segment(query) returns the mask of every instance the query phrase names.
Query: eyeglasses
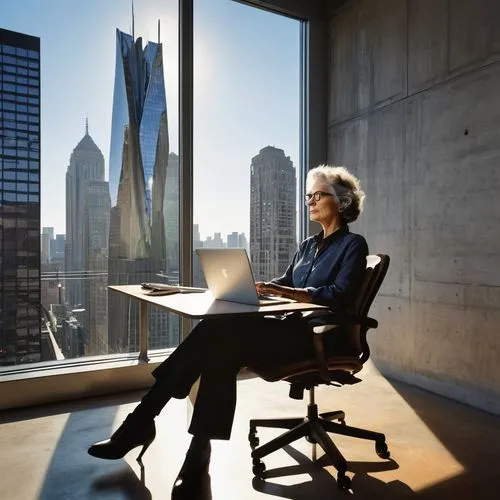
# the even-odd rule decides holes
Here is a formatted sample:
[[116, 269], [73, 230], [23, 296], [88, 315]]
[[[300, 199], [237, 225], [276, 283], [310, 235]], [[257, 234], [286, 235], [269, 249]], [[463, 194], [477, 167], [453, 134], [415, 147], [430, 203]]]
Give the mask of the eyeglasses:
[[320, 201], [322, 197], [327, 196], [333, 196], [333, 194], [326, 192], [321, 191], [317, 191], [313, 193], [312, 194], [308, 193], [305, 195], [305, 201], [306, 205], [313, 198], [315, 202]]

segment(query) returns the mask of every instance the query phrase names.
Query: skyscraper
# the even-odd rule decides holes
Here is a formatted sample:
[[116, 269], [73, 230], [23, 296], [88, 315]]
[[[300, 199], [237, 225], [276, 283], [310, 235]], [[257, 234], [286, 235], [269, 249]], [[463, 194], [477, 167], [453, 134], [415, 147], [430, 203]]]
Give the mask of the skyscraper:
[[42, 232], [41, 237], [41, 266], [46, 265], [50, 263], [50, 235], [47, 233]]
[[229, 234], [227, 236], [227, 248], [238, 248], [238, 232], [233, 232]]
[[40, 38], [0, 28], [0, 129], [0, 361], [0, 365], [41, 361], [40, 298], [40, 66]]
[[41, 258], [42, 272], [44, 271], [43, 266], [50, 263], [50, 249], [52, 240], [54, 240], [54, 227], [43, 227], [41, 235]]
[[294, 254], [297, 245], [296, 230], [296, 173], [292, 162], [282, 149], [266, 146], [251, 161], [250, 237], [250, 257], [256, 280], [266, 280], [282, 275]]
[[79, 273], [81, 279], [66, 280], [66, 299], [70, 309], [83, 309], [81, 316], [83, 323], [81, 329], [85, 345], [79, 352], [91, 355], [107, 353], [107, 266], [110, 208], [110, 199], [108, 183], [104, 179], [104, 157], [88, 132], [88, 124], [86, 124], [85, 134], [72, 153], [66, 175], [66, 226], [65, 269], [67, 273]]
[[[162, 44], [149, 41], [143, 49], [141, 38], [135, 38], [116, 29], [116, 59], [110, 155], [110, 176], [111, 212], [109, 266], [109, 284], [125, 284], [158, 280], [157, 273], [169, 275], [173, 272], [171, 259], [167, 259], [166, 235], [174, 232], [166, 203], [166, 190], [177, 189], [174, 157], [170, 162], [173, 171], [168, 171], [169, 159], [168, 124], [163, 69]], [[138, 316], [137, 303], [130, 304], [126, 298], [110, 293], [108, 318], [113, 322], [109, 329], [110, 349], [117, 352], [137, 350], [138, 342]], [[178, 333], [177, 321], [171, 320], [166, 313], [150, 308], [149, 317], [149, 329], [151, 333], [150, 347], [164, 347], [177, 343]]]
[[50, 241], [50, 257], [51, 263], [58, 264], [60, 269], [64, 269], [65, 247], [65, 234], [56, 234], [54, 239]]

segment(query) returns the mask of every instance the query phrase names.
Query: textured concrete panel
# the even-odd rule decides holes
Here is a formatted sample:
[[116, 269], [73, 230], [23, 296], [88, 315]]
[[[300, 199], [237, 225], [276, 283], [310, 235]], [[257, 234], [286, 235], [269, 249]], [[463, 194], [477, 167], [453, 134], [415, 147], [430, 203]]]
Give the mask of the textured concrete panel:
[[410, 94], [443, 80], [448, 74], [447, 62], [448, 48], [448, 32], [447, 28], [448, 0], [408, 0], [408, 90]]
[[468, 284], [435, 282], [427, 281], [413, 280], [412, 285], [412, 299], [421, 302], [429, 302], [471, 308], [499, 310], [500, 302], [500, 287], [483, 286]]
[[500, 351], [500, 342], [491, 325], [500, 323], [500, 311], [482, 310], [429, 302], [418, 302], [414, 301], [412, 307], [414, 311], [413, 321], [414, 353], [418, 372], [423, 375], [486, 391], [494, 391], [500, 398], [500, 373], [498, 369], [498, 362]]
[[490, 58], [498, 59], [500, 55], [500, 2], [496, 0], [449, 0], [449, 37], [450, 41], [449, 54], [449, 64], [451, 72], [455, 72], [466, 67], [486, 60]]
[[347, 122], [347, 123], [329, 128], [328, 137], [328, 162], [337, 165], [344, 165], [350, 170], [364, 183], [367, 177], [367, 166], [368, 122], [368, 118], [362, 118]]
[[410, 233], [409, 227], [410, 217], [407, 203], [409, 184], [403, 158], [403, 151], [405, 139], [405, 128], [400, 125], [405, 122], [405, 104], [395, 104], [369, 115], [366, 119], [352, 121], [345, 124], [331, 127], [329, 133], [328, 162], [335, 164], [343, 164], [359, 177], [366, 194], [365, 210], [359, 221], [352, 226], [352, 230], [362, 233], [366, 237], [372, 253], [389, 253], [392, 260], [389, 274], [384, 284], [383, 293], [393, 295], [408, 297], [410, 293], [409, 289]]
[[[365, 213], [353, 228], [367, 237], [371, 251], [388, 253], [392, 259], [389, 272], [370, 314], [380, 321], [379, 331], [370, 333], [373, 359], [385, 372], [490, 411], [498, 411], [500, 391], [500, 338], [497, 325], [500, 321], [500, 167], [500, 98], [500, 62], [500, 5], [499, 1], [408, 0], [390, 10], [387, 6], [393, 3], [352, 0], [330, 20], [331, 55], [328, 141], [330, 161], [356, 167], [367, 194]], [[408, 29], [400, 39], [401, 47], [408, 39], [408, 61], [402, 72], [408, 71], [409, 98], [395, 92], [397, 82], [404, 87], [406, 80], [398, 76], [395, 44], [384, 44], [399, 28]], [[374, 71], [379, 71], [387, 79], [383, 91], [378, 92]], [[408, 27], [401, 16], [408, 4]], [[386, 27], [380, 16], [391, 25]]]
[[410, 207], [407, 202], [411, 188], [408, 181], [408, 175], [404, 160], [405, 126], [404, 128], [406, 104], [403, 102], [389, 106], [370, 115], [369, 120], [366, 192], [371, 201], [366, 216], [366, 235], [373, 252], [389, 254], [392, 259], [389, 272], [384, 284], [383, 293], [400, 297], [410, 297]]
[[406, 3], [398, 0], [357, 0], [350, 3], [330, 20], [329, 58], [330, 75], [329, 84], [329, 123], [340, 121], [353, 116], [369, 107], [402, 97], [406, 92]]
[[495, 65], [420, 96], [418, 105], [417, 152], [414, 183], [415, 191], [415, 277], [420, 280], [495, 286], [500, 286], [500, 239], [497, 234], [500, 223], [500, 202], [498, 196], [500, 189], [500, 143], [498, 139], [498, 125], [500, 121], [500, 101], [497, 97], [500, 86], [500, 66]]
[[345, 10], [333, 17], [330, 23], [329, 52], [329, 80], [328, 84], [329, 106], [328, 122], [339, 121], [353, 116], [360, 110], [367, 108], [370, 102], [369, 97], [369, 73], [366, 34], [360, 32], [360, 12], [350, 4]]
[[392, 369], [399, 372], [414, 372], [414, 339], [412, 330], [409, 326], [411, 314], [411, 305], [409, 299], [390, 296], [390, 297], [379, 294], [371, 308], [369, 316], [375, 318], [379, 323], [378, 329], [368, 331], [368, 340], [375, 364], [381, 363], [391, 366]]

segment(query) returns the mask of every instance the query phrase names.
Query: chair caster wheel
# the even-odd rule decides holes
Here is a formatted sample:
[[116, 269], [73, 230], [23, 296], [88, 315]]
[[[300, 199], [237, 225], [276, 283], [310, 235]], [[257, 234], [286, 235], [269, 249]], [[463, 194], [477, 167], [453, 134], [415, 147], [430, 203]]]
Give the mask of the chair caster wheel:
[[346, 425], [345, 418], [341, 418], [339, 419], [338, 420], [338, 421], [341, 425], [345, 426]]
[[311, 436], [305, 436], [306, 441], [308, 441], [308, 442], [313, 444], [317, 444], [317, 441]]
[[266, 467], [264, 463], [259, 459], [255, 459], [254, 458], [253, 463], [252, 471], [255, 476], [261, 478], [266, 469]]
[[345, 475], [345, 472], [339, 472], [337, 476], [337, 485], [338, 489], [340, 489], [346, 491], [350, 489], [351, 485], [351, 479], [350, 477]]
[[388, 447], [385, 441], [383, 442], [376, 442], [375, 449], [376, 447], [376, 452], [379, 457], [384, 459], [388, 459], [390, 457], [390, 453], [388, 449]]
[[259, 438], [254, 434], [250, 433], [248, 437], [249, 442], [252, 450], [256, 448], [259, 444]]
[[255, 427], [251, 425], [249, 430], [248, 439], [252, 450], [258, 446], [259, 444], [259, 439], [257, 436], [257, 432], [256, 427]]

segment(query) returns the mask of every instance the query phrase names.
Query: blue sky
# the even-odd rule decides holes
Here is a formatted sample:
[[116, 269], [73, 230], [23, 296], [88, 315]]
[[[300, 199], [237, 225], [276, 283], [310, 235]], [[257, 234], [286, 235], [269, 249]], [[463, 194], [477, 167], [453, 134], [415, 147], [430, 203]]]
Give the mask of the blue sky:
[[[228, 0], [195, 0], [195, 79], [194, 210], [194, 223], [199, 223], [202, 239], [218, 230], [224, 235], [233, 231], [249, 233], [250, 160], [263, 146], [272, 145], [284, 149], [297, 168], [299, 145], [299, 22]], [[115, 28], [131, 32], [131, 2], [127, 0], [87, 0], [83, 2], [63, 0], [1, 0], [0, 27], [41, 37], [42, 112], [41, 177], [42, 226], [55, 226], [56, 233], [65, 233], [65, 175], [71, 153], [84, 134], [86, 115], [89, 121], [89, 132], [103, 154], [108, 168], [115, 59]], [[177, 0], [134, 0], [135, 35], [157, 41], [157, 19], [161, 20], [161, 39], [163, 46], [171, 151], [178, 154], [178, 61]]]

